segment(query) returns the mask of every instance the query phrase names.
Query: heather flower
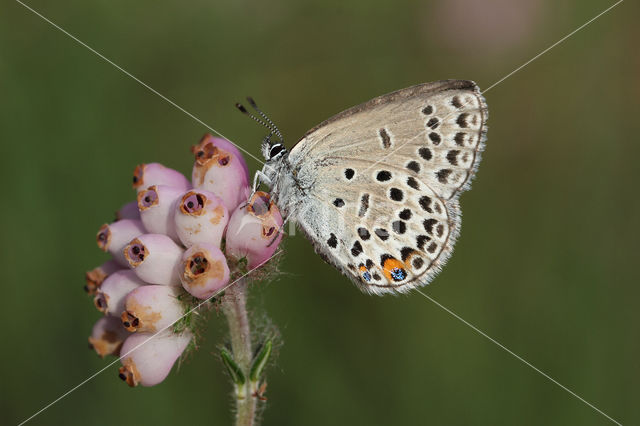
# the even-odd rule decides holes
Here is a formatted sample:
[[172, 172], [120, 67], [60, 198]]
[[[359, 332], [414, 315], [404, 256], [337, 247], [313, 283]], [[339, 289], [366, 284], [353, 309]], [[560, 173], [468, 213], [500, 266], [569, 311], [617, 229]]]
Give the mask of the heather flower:
[[140, 213], [138, 209], [138, 205], [137, 201], [132, 201], [123, 205], [116, 213], [116, 221], [126, 219], [140, 219]]
[[137, 200], [137, 204], [141, 220], [148, 233], [160, 234], [164, 234], [170, 237], [176, 241], [178, 240], [174, 218], [174, 213], [177, 201], [181, 198], [184, 192], [182, 189], [164, 185], [153, 185], [144, 190], [138, 192]]
[[118, 263], [114, 260], [108, 260], [101, 265], [85, 273], [85, 281], [86, 283], [84, 287], [85, 290], [88, 294], [93, 295], [101, 285], [106, 278], [111, 274], [124, 268]]
[[239, 258], [247, 257], [249, 269], [259, 266], [273, 255], [282, 237], [281, 229], [283, 222], [280, 212], [266, 193], [257, 191], [245, 206], [240, 206], [233, 214], [229, 222], [226, 238], [226, 247], [227, 253]]
[[104, 316], [97, 321], [93, 327], [91, 335], [88, 339], [90, 348], [94, 350], [100, 357], [104, 357], [108, 355], [119, 355], [121, 347], [125, 339], [131, 334], [123, 328], [119, 318], [112, 316]]
[[219, 247], [229, 219], [229, 213], [221, 198], [208, 191], [202, 190], [192, 190], [185, 193], [176, 207], [174, 221], [177, 233], [181, 242], [187, 247], [197, 243], [202, 243], [213, 244]]
[[146, 283], [139, 279], [133, 271], [129, 270], [122, 270], [114, 273], [107, 278], [96, 293], [94, 300], [94, 304], [101, 313], [119, 316], [124, 309], [124, 301], [126, 297], [130, 292]]
[[180, 285], [179, 279], [181, 258], [184, 250], [168, 236], [161, 234], [143, 234], [134, 239], [123, 249], [124, 255], [129, 265], [134, 271], [137, 276], [144, 281], [151, 284]]
[[194, 148], [193, 185], [179, 172], [157, 163], [141, 164], [134, 169], [133, 186], [137, 193], [136, 201], [127, 203], [118, 210], [115, 222], [101, 226], [97, 236], [98, 247], [111, 254], [112, 259], [86, 273], [86, 291], [94, 296], [94, 305], [105, 315], [96, 322], [89, 338], [90, 346], [101, 356], [112, 354], [122, 356], [119, 377], [130, 385], [152, 386], [164, 381], [178, 358], [189, 348], [194, 348], [208, 312], [224, 315], [229, 323], [232, 344], [221, 349], [220, 357], [234, 384], [239, 416], [255, 413], [257, 401], [262, 401], [265, 385], [263, 373], [273, 347], [273, 328], [263, 327], [263, 333], [252, 333], [246, 307], [246, 290], [254, 276], [265, 278], [269, 270], [245, 276], [271, 259], [282, 238], [281, 229], [283, 220], [276, 206], [265, 192], [250, 193], [247, 164], [235, 146], [226, 140], [206, 135]]
[[128, 263], [124, 256], [123, 248], [134, 238], [146, 232], [145, 228], [140, 220], [128, 219], [123, 219], [110, 224], [104, 224], [100, 229], [96, 237], [97, 243], [100, 249], [111, 254], [116, 261], [124, 267], [128, 267]]
[[135, 168], [133, 176], [133, 188], [137, 190], [138, 192], [144, 190], [150, 186], [157, 185], [165, 185], [177, 188], [185, 191], [192, 188], [191, 184], [184, 175], [177, 171], [158, 163], [140, 164]]
[[241, 203], [246, 200], [246, 191], [249, 182], [248, 167], [236, 147], [226, 140], [206, 134], [202, 139], [199, 145], [193, 147], [192, 151], [195, 155], [196, 160], [193, 168], [192, 181], [195, 188], [210, 191], [222, 199], [228, 211], [232, 211]]
[[180, 293], [177, 288], [164, 285], [146, 285], [135, 289], [128, 294], [124, 302], [124, 310], [121, 315], [121, 319], [124, 326], [128, 331], [133, 332], [137, 331], [154, 333], [172, 325], [176, 321], [181, 318], [184, 313], [183, 307], [177, 297]]
[[214, 244], [200, 243], [192, 246], [184, 252], [182, 260], [182, 273], [180, 277], [183, 287], [193, 296], [200, 299], [207, 299], [226, 286], [229, 281], [230, 273], [224, 253]]
[[153, 386], [163, 381], [168, 375], [178, 357], [183, 353], [193, 336], [191, 332], [186, 330], [178, 335], [169, 330], [156, 335], [145, 333], [135, 333], [127, 338], [121, 348], [122, 360], [122, 366], [119, 370], [119, 377], [128, 384], [133, 387], [139, 384], [143, 386]]

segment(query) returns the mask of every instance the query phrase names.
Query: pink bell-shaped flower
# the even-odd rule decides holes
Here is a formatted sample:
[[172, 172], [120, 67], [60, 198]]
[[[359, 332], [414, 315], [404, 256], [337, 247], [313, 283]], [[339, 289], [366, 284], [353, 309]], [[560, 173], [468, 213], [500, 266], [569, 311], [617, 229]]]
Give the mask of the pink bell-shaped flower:
[[109, 355], [118, 355], [121, 347], [124, 341], [130, 334], [123, 326], [119, 318], [112, 316], [104, 316], [97, 321], [93, 327], [91, 335], [88, 339], [90, 348], [94, 350], [101, 357]]
[[99, 248], [106, 252], [110, 252], [116, 261], [127, 268], [128, 263], [124, 256], [123, 249], [132, 239], [147, 232], [140, 220], [124, 219], [108, 224], [103, 225], [97, 233], [96, 240]]
[[181, 291], [177, 288], [164, 285], [147, 285], [138, 288], [130, 292], [126, 297], [124, 304], [124, 310], [121, 314], [122, 324], [128, 331], [133, 332], [137, 331], [154, 333], [163, 329], [171, 325], [184, 315], [184, 309], [177, 297]]
[[134, 219], [139, 220], [140, 218], [140, 214], [138, 209], [138, 205], [137, 201], [132, 201], [123, 205], [116, 213], [116, 220], [130, 219]]
[[181, 242], [187, 247], [197, 243], [207, 243], [220, 246], [221, 241], [229, 219], [229, 213], [221, 198], [208, 191], [202, 190], [192, 190], [185, 193], [177, 205], [174, 218], [175, 226], [177, 234]]
[[178, 200], [180, 200], [184, 192], [182, 189], [164, 185], [154, 185], [138, 192], [137, 200], [141, 220], [148, 233], [160, 234], [164, 234], [177, 241], [178, 237], [175, 227], [174, 214]]
[[163, 381], [168, 375], [175, 362], [184, 351], [193, 337], [190, 331], [186, 330], [179, 334], [174, 334], [171, 330], [167, 330], [157, 335], [145, 333], [136, 333], [128, 337], [123, 344], [120, 352], [122, 357], [121, 361], [123, 365], [119, 370], [119, 377], [131, 387], [141, 384], [143, 386], [153, 386]]
[[230, 273], [226, 258], [218, 246], [213, 244], [200, 243], [194, 245], [184, 252], [183, 259], [183, 268], [181, 276], [182, 286], [192, 295], [200, 299], [206, 299], [212, 296], [217, 292], [223, 289], [229, 282]]
[[232, 216], [229, 222], [226, 237], [226, 252], [237, 258], [247, 257], [248, 267], [252, 269], [258, 267], [272, 256], [282, 238], [281, 227], [283, 223], [282, 217], [276, 205], [271, 200], [267, 193], [259, 191], [252, 196], [247, 205], [238, 207]]
[[85, 273], [85, 281], [86, 283], [84, 287], [85, 291], [90, 295], [94, 294], [108, 276], [113, 273], [119, 270], [124, 270], [120, 264], [114, 260], [109, 260], [101, 265]]
[[185, 191], [193, 187], [186, 177], [179, 172], [163, 165], [159, 163], [140, 164], [135, 168], [133, 176], [133, 188], [139, 192], [153, 185], [165, 185], [175, 187]]
[[97, 309], [105, 314], [118, 316], [125, 310], [125, 299], [128, 294], [135, 289], [146, 284], [136, 276], [134, 272], [130, 270], [122, 270], [114, 273], [107, 277], [94, 297], [94, 303]]
[[232, 211], [243, 201], [245, 190], [248, 186], [249, 179], [248, 174], [248, 168], [243, 158], [235, 146], [225, 139], [216, 138], [207, 133], [201, 140], [199, 144], [193, 147], [192, 151], [195, 155], [195, 161], [192, 174], [192, 182], [195, 188], [207, 190], [220, 197], [225, 205], [228, 211]]
[[169, 237], [162, 234], [144, 234], [132, 240], [123, 250], [125, 257], [129, 265], [140, 279], [151, 284], [174, 285], [180, 285], [179, 277], [181, 272], [181, 259], [184, 250]]

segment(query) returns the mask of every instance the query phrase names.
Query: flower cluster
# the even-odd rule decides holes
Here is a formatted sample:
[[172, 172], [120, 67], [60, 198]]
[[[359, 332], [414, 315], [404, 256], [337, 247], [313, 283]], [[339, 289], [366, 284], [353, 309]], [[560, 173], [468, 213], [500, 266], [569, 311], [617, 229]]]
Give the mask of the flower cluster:
[[244, 273], [265, 263], [274, 253], [281, 239], [282, 218], [276, 206], [265, 192], [250, 193], [248, 166], [236, 147], [226, 140], [207, 135], [192, 149], [195, 159], [191, 182], [179, 172], [157, 163], [138, 165], [134, 171], [133, 186], [137, 193], [137, 200], [124, 205], [118, 212], [113, 223], [103, 225], [97, 235], [97, 245], [111, 255], [111, 259], [86, 274], [85, 290], [94, 297], [95, 307], [105, 315], [95, 323], [88, 342], [99, 356], [114, 355], [121, 357], [120, 378], [130, 385], [154, 386], [166, 378], [175, 362], [194, 339], [194, 331], [190, 322], [183, 320], [197, 307], [209, 303]]

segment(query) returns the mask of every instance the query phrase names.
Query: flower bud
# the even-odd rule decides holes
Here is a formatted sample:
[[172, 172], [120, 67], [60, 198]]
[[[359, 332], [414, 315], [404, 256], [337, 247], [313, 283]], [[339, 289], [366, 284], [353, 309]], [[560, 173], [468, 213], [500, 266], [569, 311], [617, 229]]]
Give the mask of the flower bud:
[[244, 160], [235, 146], [225, 139], [216, 138], [207, 133], [202, 139], [198, 145], [193, 147], [192, 151], [195, 155], [195, 161], [191, 179], [195, 188], [207, 190], [219, 196], [223, 201], [228, 211], [233, 211], [242, 201], [245, 189], [248, 185], [248, 168]]
[[145, 228], [140, 220], [124, 219], [112, 223], [103, 225], [98, 232], [96, 237], [99, 248], [112, 254], [115, 260], [122, 265], [126, 267], [128, 263], [123, 254], [123, 248], [134, 238], [146, 232]]
[[210, 192], [202, 190], [191, 190], [186, 193], [177, 204], [174, 220], [177, 234], [182, 243], [188, 247], [200, 242], [204, 242], [219, 246], [229, 219], [229, 214], [227, 209], [224, 205], [222, 199]]
[[143, 190], [153, 185], [163, 185], [172, 186], [181, 189], [183, 192], [193, 187], [186, 177], [179, 172], [163, 165], [159, 163], [150, 163], [136, 166], [133, 177], [133, 188], [139, 191]]
[[176, 204], [184, 192], [182, 189], [177, 188], [164, 185], [154, 185], [138, 192], [137, 200], [137, 204], [142, 222], [148, 232], [158, 234], [164, 234], [175, 240], [179, 240], [175, 229], [174, 214]]
[[141, 384], [143, 386], [153, 386], [163, 381], [168, 375], [174, 363], [184, 351], [191, 340], [193, 336], [187, 329], [180, 334], [175, 334], [168, 330], [157, 335], [142, 333], [136, 333], [128, 337], [121, 348], [122, 357], [121, 361], [123, 365], [119, 370], [119, 377], [131, 387]]
[[162, 234], [144, 234], [132, 240], [123, 250], [124, 255], [129, 265], [140, 279], [151, 284], [174, 285], [180, 285], [179, 276], [181, 272], [181, 259], [184, 250], [169, 237]]
[[93, 327], [91, 336], [88, 339], [90, 348], [95, 350], [97, 354], [101, 357], [108, 355], [118, 355], [123, 342], [131, 334], [123, 327], [119, 318], [112, 316], [104, 316], [97, 321]]
[[280, 212], [267, 193], [258, 191], [253, 196], [247, 205], [239, 207], [233, 214], [229, 222], [226, 237], [226, 252], [237, 258], [247, 257], [248, 267], [252, 269], [258, 267], [272, 256], [282, 238], [282, 234], [279, 232], [283, 222]]
[[83, 289], [90, 295], [94, 294], [101, 285], [106, 278], [111, 274], [124, 268], [114, 260], [109, 260], [101, 265], [85, 273], [85, 279], [86, 283]]
[[182, 285], [191, 295], [200, 299], [207, 299], [225, 287], [229, 281], [230, 272], [224, 255], [217, 245], [202, 243], [194, 245], [185, 252], [182, 258], [183, 262], [183, 268], [181, 277]]
[[163, 285], [147, 285], [138, 288], [130, 292], [126, 297], [124, 305], [125, 310], [121, 314], [122, 325], [129, 331], [133, 333], [137, 331], [155, 333], [169, 326], [182, 317], [184, 313], [184, 309], [181, 303], [177, 298], [181, 291], [174, 287]]
[[112, 274], [104, 281], [94, 297], [94, 303], [97, 309], [105, 314], [119, 316], [125, 309], [125, 297], [133, 290], [146, 284], [139, 279], [133, 271], [129, 270], [121, 270]]
[[140, 220], [140, 214], [138, 209], [138, 205], [137, 201], [131, 201], [120, 208], [116, 213], [116, 221], [126, 219], [133, 219]]

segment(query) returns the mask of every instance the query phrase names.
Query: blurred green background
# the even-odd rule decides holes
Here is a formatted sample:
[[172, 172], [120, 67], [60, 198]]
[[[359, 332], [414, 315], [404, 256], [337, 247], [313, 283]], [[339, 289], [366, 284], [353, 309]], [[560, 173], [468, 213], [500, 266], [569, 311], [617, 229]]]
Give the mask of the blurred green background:
[[[640, 234], [638, 189], [640, 67], [638, 5], [628, 0], [485, 94], [491, 112], [487, 149], [472, 191], [462, 195], [463, 229], [452, 260], [425, 292], [623, 424], [640, 424], [639, 251]], [[232, 104], [251, 94], [272, 117], [292, 144], [308, 129], [333, 114], [378, 95], [418, 83], [447, 78], [473, 79], [484, 89], [612, 4], [608, 1], [495, 0], [389, 1], [135, 1], [110, 0], [53, 2], [30, 0], [27, 4], [257, 156], [263, 130], [236, 111]], [[208, 130], [14, 1], [3, 1], [0, 17], [0, 176], [4, 186], [0, 216], [3, 332], [0, 359], [0, 424], [17, 424], [107, 364], [87, 349], [86, 339], [98, 314], [83, 290], [83, 273], [107, 259], [95, 246], [95, 233], [120, 205], [134, 198], [129, 179], [136, 163], [158, 161], [191, 175], [190, 148]], [[610, 425], [607, 419], [418, 294], [384, 298], [366, 296], [318, 257], [300, 234], [286, 240], [281, 279], [253, 290], [252, 307], [266, 311], [284, 335], [277, 366], [269, 371], [264, 425], [495, 425]], [[231, 387], [214, 352], [226, 333], [223, 319], [212, 318], [199, 352], [157, 387], [129, 389], [118, 379], [115, 365], [32, 420], [30, 424], [136, 425], [151, 424], [230, 425]]]

